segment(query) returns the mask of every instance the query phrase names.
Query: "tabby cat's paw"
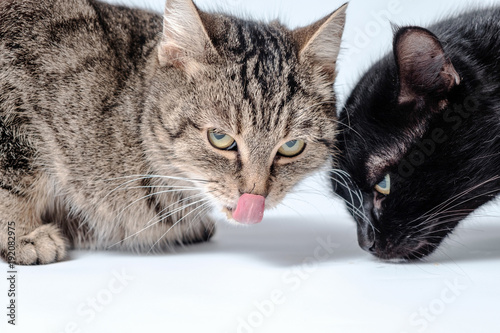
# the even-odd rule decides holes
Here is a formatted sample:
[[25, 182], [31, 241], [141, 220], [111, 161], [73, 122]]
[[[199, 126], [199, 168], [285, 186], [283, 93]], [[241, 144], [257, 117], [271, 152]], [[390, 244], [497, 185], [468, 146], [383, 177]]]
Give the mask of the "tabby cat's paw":
[[15, 263], [21, 265], [30, 265], [47, 264], [59, 261], [65, 258], [67, 253], [67, 242], [66, 240], [57, 227], [51, 224], [47, 224], [39, 227], [27, 235], [20, 237], [17, 242], [15, 257]]
[[208, 220], [203, 223], [199, 223], [195, 226], [190, 226], [187, 231], [184, 235], [182, 239], [177, 242], [177, 244], [189, 245], [207, 242], [212, 238], [215, 233], [215, 223], [210, 220]]

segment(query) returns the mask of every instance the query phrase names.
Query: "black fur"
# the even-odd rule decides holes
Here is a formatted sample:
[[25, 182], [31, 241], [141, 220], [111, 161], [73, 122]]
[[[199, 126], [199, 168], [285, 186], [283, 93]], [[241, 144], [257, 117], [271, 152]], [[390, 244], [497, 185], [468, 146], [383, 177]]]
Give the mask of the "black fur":
[[[495, 197], [500, 189], [500, 7], [468, 13], [439, 23], [426, 30], [418, 27], [401, 28], [395, 33], [394, 54], [387, 55], [369, 70], [354, 89], [341, 116], [342, 129], [338, 137], [340, 154], [337, 168], [348, 173], [352, 179], [345, 179], [336, 170], [332, 173], [334, 190], [346, 200], [358, 226], [358, 239], [361, 247], [383, 259], [418, 259], [432, 253], [459, 222], [477, 208]], [[386, 174], [390, 175], [392, 184], [391, 193], [385, 197], [374, 190], [374, 186], [382, 180]], [[378, 155], [380, 163], [372, 163]], [[362, 195], [363, 204], [356, 195]]]

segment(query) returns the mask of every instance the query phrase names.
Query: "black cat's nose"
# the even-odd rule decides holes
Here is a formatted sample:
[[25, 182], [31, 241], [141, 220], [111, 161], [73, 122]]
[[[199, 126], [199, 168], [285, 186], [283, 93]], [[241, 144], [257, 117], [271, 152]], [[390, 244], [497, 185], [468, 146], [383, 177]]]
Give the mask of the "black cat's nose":
[[374, 253], [374, 246], [375, 242], [374, 239], [364, 238], [359, 238], [358, 236], [358, 243], [361, 248], [365, 251], [370, 253]]
[[365, 251], [372, 253], [374, 252], [375, 238], [374, 227], [367, 221], [363, 221], [362, 223], [358, 223], [357, 229], [358, 243], [361, 248]]

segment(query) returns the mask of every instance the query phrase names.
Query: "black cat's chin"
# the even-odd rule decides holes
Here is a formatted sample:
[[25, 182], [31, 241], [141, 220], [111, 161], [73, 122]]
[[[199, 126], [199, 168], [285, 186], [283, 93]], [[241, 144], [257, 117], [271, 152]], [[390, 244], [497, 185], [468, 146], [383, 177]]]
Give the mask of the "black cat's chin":
[[429, 243], [425, 241], [422, 241], [415, 244], [415, 243], [400, 244], [396, 246], [391, 246], [390, 244], [383, 249], [376, 246], [369, 252], [383, 260], [401, 262], [418, 261], [428, 256], [434, 252], [438, 245], [436, 244]]
[[422, 259], [428, 256], [433, 253], [438, 246], [438, 244], [434, 244], [424, 241], [422, 241], [417, 243], [413, 242], [405, 243], [396, 245], [388, 244], [384, 247], [380, 247], [376, 242], [371, 248], [366, 251], [372, 254], [380, 259], [389, 261], [394, 262], [402, 262], [417, 261]]
[[359, 221], [362, 219], [357, 219], [358, 245], [365, 251], [383, 260], [394, 262], [401, 262], [418, 261], [432, 254], [438, 247], [447, 235], [448, 233], [434, 234], [426, 239], [420, 235], [397, 237], [390, 235], [386, 235], [371, 224], [366, 223], [366, 221]]

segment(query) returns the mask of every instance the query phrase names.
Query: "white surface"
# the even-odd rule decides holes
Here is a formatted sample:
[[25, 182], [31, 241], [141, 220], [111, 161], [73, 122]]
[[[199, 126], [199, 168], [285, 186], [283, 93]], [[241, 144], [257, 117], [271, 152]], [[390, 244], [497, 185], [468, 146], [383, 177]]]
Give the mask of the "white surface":
[[[359, 249], [356, 240], [354, 224], [342, 205], [330, 196], [324, 180], [316, 177], [302, 186], [277, 209], [268, 213], [260, 225], [247, 228], [234, 228], [221, 223], [215, 237], [210, 243], [177, 249], [176, 253], [152, 256], [107, 252], [72, 252], [70, 260], [53, 265], [34, 267], [18, 267], [18, 326], [12, 327], [6, 323], [7, 285], [5, 278], [0, 278], [1, 332], [212, 332], [216, 333], [233, 332], [387, 332], [391, 333], [436, 332], [500, 332], [500, 230], [498, 205], [492, 204], [467, 221], [439, 251], [425, 262], [412, 264], [392, 264], [379, 261]], [[391, 30], [387, 20], [378, 22], [373, 14], [391, 8], [390, 1], [354, 1], [350, 4], [343, 57], [339, 64], [338, 93], [347, 93], [362, 71], [391, 46]], [[203, 8], [220, 6], [238, 12], [247, 12], [258, 18], [272, 18], [278, 12], [292, 26], [304, 24], [324, 15], [341, 5], [342, 1], [321, 0], [295, 1], [273, 0], [245, 2], [239, 0], [197, 1]], [[480, 1], [421, 1], [400, 0], [398, 9], [389, 16], [394, 23], [424, 23], [464, 7], [473, 6]], [[163, 0], [156, 0], [148, 5], [160, 11]], [[115, 276], [124, 273], [132, 279], [121, 282]], [[371, 36], [363, 40], [362, 31], [372, 31]], [[7, 265], [1, 262], [0, 269], [7, 276]]]

